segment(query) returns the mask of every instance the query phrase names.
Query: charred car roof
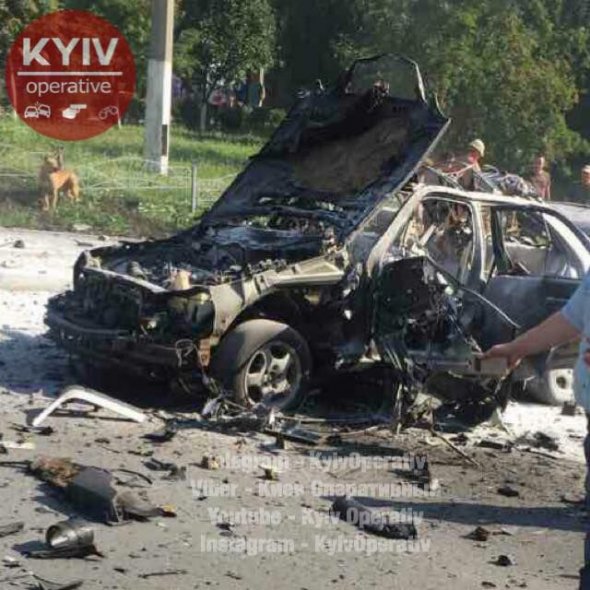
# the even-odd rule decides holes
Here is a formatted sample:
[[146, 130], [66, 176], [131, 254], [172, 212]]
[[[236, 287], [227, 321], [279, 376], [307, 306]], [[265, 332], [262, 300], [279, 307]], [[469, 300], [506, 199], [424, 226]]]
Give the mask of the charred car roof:
[[202, 232], [208, 227], [229, 225], [245, 219], [277, 214], [322, 221], [334, 228], [338, 241], [346, 238], [386, 196], [406, 183], [443, 134], [449, 122], [440, 111], [435, 100], [427, 100], [418, 66], [408, 59], [389, 54], [355, 61], [329, 91], [310, 93], [299, 99], [268, 142], [230, 186], [197, 226]]

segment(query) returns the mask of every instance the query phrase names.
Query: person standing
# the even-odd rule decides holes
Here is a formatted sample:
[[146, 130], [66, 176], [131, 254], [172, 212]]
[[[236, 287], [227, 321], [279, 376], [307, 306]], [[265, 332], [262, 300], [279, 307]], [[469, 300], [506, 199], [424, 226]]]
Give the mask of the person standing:
[[250, 72], [248, 77], [247, 94], [247, 105], [252, 108], [261, 108], [266, 97], [266, 93], [264, 85], [264, 73], [263, 69], [258, 69], [260, 70]]
[[[510, 369], [515, 368], [523, 358], [543, 352], [560, 345], [579, 339], [580, 341], [578, 358], [574, 371], [574, 388], [576, 403], [585, 410], [587, 419], [587, 432], [584, 442], [584, 450], [586, 462], [585, 493], [585, 509], [590, 512], [590, 273], [588, 273], [576, 291], [563, 308], [535, 327], [510, 342], [494, 346], [483, 354], [483, 358], [505, 358]], [[586, 533], [584, 554], [585, 564], [580, 573], [581, 576], [579, 590], [590, 590], [590, 528]]]
[[533, 186], [539, 198], [540, 198], [544, 201], [551, 201], [551, 175], [545, 170], [546, 162], [545, 156], [540, 154], [536, 156], [533, 162], [533, 166], [532, 173], [529, 179], [530, 182]]
[[460, 168], [454, 175], [461, 186], [466, 190], [476, 190], [477, 186], [476, 177], [481, 171], [481, 161], [485, 155], [485, 143], [480, 139], [475, 139], [469, 144], [467, 152], [464, 156], [459, 158], [457, 163]]
[[481, 172], [481, 166], [480, 161], [484, 158], [485, 154], [485, 146], [484, 142], [480, 139], [475, 139], [469, 144], [466, 158], [467, 162], [475, 172]]
[[590, 163], [582, 167], [580, 181], [574, 185], [574, 189], [569, 200], [581, 204], [590, 205]]

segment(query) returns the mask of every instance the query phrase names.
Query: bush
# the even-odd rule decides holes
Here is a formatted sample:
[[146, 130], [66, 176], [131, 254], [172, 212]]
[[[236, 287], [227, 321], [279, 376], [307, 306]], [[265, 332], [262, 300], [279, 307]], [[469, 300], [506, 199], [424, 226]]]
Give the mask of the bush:
[[262, 107], [260, 108], [256, 108], [251, 111], [246, 122], [248, 129], [248, 131], [262, 135], [267, 135], [275, 129], [285, 116], [285, 111], [281, 109], [270, 109]]
[[232, 108], [220, 108], [218, 115], [218, 120], [223, 131], [233, 132], [234, 131], [241, 131], [244, 121], [244, 109], [237, 107]]
[[190, 129], [198, 129], [200, 122], [200, 108], [201, 104], [200, 101], [194, 98], [186, 98], [174, 105], [173, 112], [173, 116], [180, 119], [184, 125], [185, 125]]
[[141, 99], [136, 96], [135, 95], [132, 99], [124, 116], [125, 123], [136, 124], [144, 120], [145, 116], [145, 101]]

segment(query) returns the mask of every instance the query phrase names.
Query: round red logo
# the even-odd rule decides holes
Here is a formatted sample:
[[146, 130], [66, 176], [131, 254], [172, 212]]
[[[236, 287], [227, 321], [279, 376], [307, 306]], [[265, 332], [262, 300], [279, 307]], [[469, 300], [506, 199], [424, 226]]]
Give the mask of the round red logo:
[[22, 120], [39, 133], [58, 140], [82, 140], [98, 135], [119, 122], [133, 97], [135, 85], [135, 68], [133, 56], [128, 43], [118, 29], [106, 20], [90, 12], [74, 10], [64, 10], [45, 15], [27, 26], [12, 45], [6, 63], [6, 83], [11, 103]]

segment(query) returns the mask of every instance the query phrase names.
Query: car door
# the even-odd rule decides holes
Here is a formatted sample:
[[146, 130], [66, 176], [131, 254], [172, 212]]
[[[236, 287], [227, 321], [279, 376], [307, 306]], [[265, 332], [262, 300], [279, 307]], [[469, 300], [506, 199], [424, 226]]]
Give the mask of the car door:
[[[584, 241], [579, 236], [577, 230], [558, 214], [541, 208], [494, 206], [483, 212], [484, 217], [489, 216], [491, 223], [491, 242], [487, 243], [487, 263], [483, 277], [485, 285], [482, 294], [491, 302], [499, 307], [519, 325], [521, 330], [529, 329], [562, 308], [578, 286], [590, 263], [590, 255]], [[495, 339], [493, 325], [487, 325], [486, 338], [491, 344]]]
[[465, 369], [471, 356], [471, 344], [461, 328], [458, 310], [453, 308], [454, 299], [448, 296], [449, 290], [456, 290], [457, 285], [469, 285], [481, 272], [481, 239], [474, 208], [470, 202], [444, 193], [434, 193], [426, 196], [417, 203], [410, 218], [390, 243], [374, 280], [374, 305], [373, 328], [374, 340], [382, 357], [400, 370], [407, 371], [409, 361], [425, 362], [430, 368]]

